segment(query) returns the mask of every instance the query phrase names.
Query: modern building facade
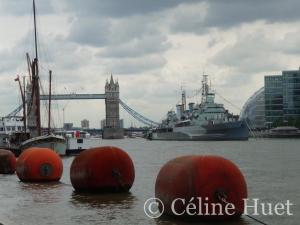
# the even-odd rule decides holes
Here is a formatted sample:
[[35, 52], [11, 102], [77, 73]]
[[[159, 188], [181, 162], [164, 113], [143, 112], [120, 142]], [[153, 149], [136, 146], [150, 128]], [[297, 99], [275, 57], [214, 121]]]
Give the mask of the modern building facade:
[[266, 120], [267, 126], [272, 127], [285, 124], [290, 125], [295, 125], [299, 123], [300, 115], [300, 67], [299, 70], [292, 70], [282, 71], [282, 75], [272, 76], [265, 76], [265, 98]]
[[264, 87], [262, 87], [249, 98], [244, 105], [241, 111], [240, 117], [241, 119], [245, 119], [248, 125], [251, 129], [261, 129], [265, 128], [265, 98]]
[[289, 121], [297, 119], [299, 119], [300, 115], [300, 67], [299, 70], [293, 71], [283, 71], [282, 75], [283, 79], [283, 118], [285, 121]]
[[240, 117], [248, 122], [249, 127], [256, 129], [275, 127], [283, 125], [300, 126], [300, 67], [299, 70], [292, 70], [282, 71], [282, 75], [271, 75], [265, 76], [264, 81], [264, 87], [259, 90], [252, 95], [247, 101], [244, 105], [240, 115]]
[[278, 75], [267, 75], [269, 76], [265, 76], [264, 80], [265, 86], [265, 114], [266, 126], [269, 127], [273, 125], [271, 124], [277, 123], [283, 119], [283, 87], [282, 76]]

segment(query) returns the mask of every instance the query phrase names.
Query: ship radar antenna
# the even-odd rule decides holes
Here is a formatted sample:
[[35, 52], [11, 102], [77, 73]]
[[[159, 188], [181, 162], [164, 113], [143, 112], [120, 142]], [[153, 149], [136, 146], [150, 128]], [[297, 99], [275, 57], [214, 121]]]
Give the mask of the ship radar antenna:
[[186, 92], [184, 88], [184, 87], [183, 83], [181, 86], [182, 98], [182, 105], [184, 112], [186, 109]]
[[209, 87], [207, 83], [208, 77], [208, 75], [203, 74], [202, 87], [202, 98], [201, 102], [204, 103], [206, 102], [207, 95], [209, 91]]

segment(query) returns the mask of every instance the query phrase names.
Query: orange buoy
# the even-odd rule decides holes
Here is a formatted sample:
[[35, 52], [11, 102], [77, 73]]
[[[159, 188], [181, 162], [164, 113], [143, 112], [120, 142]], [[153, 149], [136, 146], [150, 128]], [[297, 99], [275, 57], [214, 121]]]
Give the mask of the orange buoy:
[[[166, 163], [161, 169], [157, 177], [155, 187], [155, 196], [162, 201], [164, 208], [163, 213], [168, 215], [192, 218], [205, 219], [224, 219], [228, 218], [239, 217], [244, 210], [244, 203], [243, 199], [247, 198], [247, 186], [243, 175], [236, 165], [224, 158], [217, 156], [209, 156], [185, 156], [174, 159]], [[162, 207], [159, 203], [159, 210], [162, 211]]]
[[87, 192], [124, 192], [128, 191], [131, 187], [134, 181], [135, 174], [134, 167], [133, 163], [129, 155], [124, 151], [116, 147], [107, 146], [103, 147], [92, 148], [87, 150], [80, 153], [74, 160], [71, 165], [70, 172], [71, 183], [76, 191]]
[[63, 170], [63, 166], [62, 161], [58, 154], [52, 150], [48, 148], [32, 147], [34, 148], [29, 148], [22, 152], [17, 161], [16, 167], [16, 171], [17, 175], [21, 181], [28, 182], [37, 182], [56, 181], [60, 180]]
[[15, 173], [16, 167], [16, 158], [14, 154], [10, 151], [8, 150], [0, 149], [0, 174], [11, 174]]

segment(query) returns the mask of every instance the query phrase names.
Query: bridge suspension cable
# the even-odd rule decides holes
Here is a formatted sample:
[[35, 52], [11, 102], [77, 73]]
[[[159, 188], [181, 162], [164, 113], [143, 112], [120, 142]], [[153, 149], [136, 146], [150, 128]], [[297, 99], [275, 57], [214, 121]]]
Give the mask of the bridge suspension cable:
[[8, 117], [14, 117], [15, 116], [22, 110], [23, 106], [24, 105], [21, 105], [17, 107], [17, 108], [7, 115], [5, 116]]
[[148, 126], [154, 127], [159, 125], [159, 123], [153, 121], [140, 114], [131, 108], [127, 105], [120, 99], [119, 98], [119, 102], [122, 107], [132, 116], [140, 122]]
[[[133, 117], [140, 122], [148, 126], [153, 127], [157, 126], [160, 124], [148, 118], [147, 118], [134, 110], [131, 108], [120, 99], [119, 98], [119, 102], [122, 107]], [[69, 99], [104, 99], [104, 95], [103, 95], [97, 94], [99, 95], [54, 95], [54, 99], [58, 100]], [[21, 105], [18, 107], [6, 116], [6, 117], [10, 117], [15, 116], [22, 110], [22, 105]], [[41, 96], [41, 100], [47, 100], [47, 96], [45, 95], [43, 96]]]

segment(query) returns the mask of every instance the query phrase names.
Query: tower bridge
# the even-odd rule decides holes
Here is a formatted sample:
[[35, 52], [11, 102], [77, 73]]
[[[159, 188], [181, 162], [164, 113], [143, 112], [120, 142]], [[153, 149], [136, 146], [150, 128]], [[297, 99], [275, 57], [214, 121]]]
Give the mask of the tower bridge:
[[[119, 98], [119, 86], [118, 81], [114, 81], [111, 75], [110, 82], [106, 81], [105, 88], [105, 94], [51, 94], [51, 100], [77, 100], [100, 99], [104, 99], [105, 101], [106, 121], [106, 125], [103, 131], [103, 138], [123, 138], [123, 130], [119, 126], [119, 104], [133, 117], [140, 122], [147, 126], [152, 127], [158, 126], [158, 123], [142, 115], [134, 110], [130, 107], [123, 101]], [[7, 117], [14, 116], [23, 109], [21, 105], [9, 114], [8, 113]], [[41, 95], [39, 100], [49, 100], [49, 95]]]

